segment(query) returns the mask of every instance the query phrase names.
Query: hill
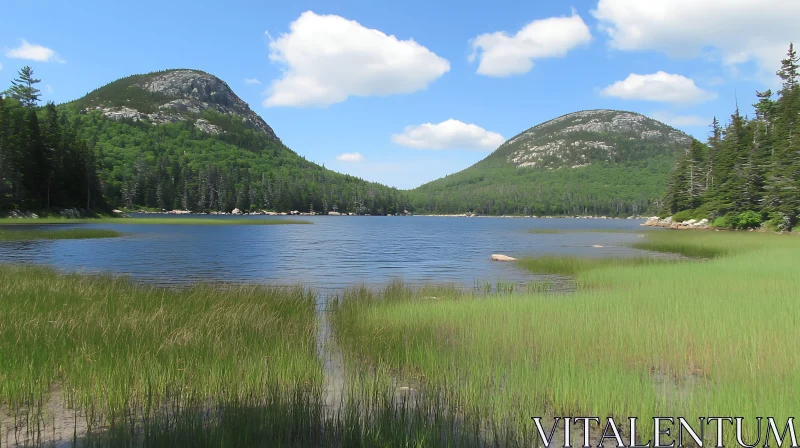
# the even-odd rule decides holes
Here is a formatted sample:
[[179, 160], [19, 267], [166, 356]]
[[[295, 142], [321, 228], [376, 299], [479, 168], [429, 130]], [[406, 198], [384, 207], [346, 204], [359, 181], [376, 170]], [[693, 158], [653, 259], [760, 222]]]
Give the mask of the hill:
[[325, 212], [332, 211], [376, 214], [399, 213], [410, 207], [406, 195], [394, 189], [329, 170], [306, 160], [284, 145], [270, 126], [236, 95], [223, 80], [202, 71], [180, 69], [132, 76], [117, 80], [58, 108], [62, 118], [95, 149], [103, 194], [112, 205], [164, 209], [188, 209], [198, 211], [231, 211], [234, 207], [243, 210], [310, 211]]
[[657, 209], [677, 155], [686, 151], [693, 138], [665, 124], [636, 113], [611, 110], [588, 110], [568, 114], [535, 126], [508, 140], [483, 160], [462, 171], [423, 185], [412, 191], [412, 201], [418, 213], [457, 213], [543, 215], [602, 215], [619, 216], [645, 213]]

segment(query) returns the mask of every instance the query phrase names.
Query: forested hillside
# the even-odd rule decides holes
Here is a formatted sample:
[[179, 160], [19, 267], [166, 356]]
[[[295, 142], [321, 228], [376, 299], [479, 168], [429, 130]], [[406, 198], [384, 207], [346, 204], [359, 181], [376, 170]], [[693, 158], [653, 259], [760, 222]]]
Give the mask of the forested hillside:
[[[212, 75], [194, 70], [169, 70], [120, 79], [98, 89], [75, 101], [57, 107], [60, 122], [85, 143], [96, 162], [98, 190], [109, 204], [116, 207], [190, 210], [200, 212], [242, 210], [306, 211], [325, 212], [335, 211], [368, 214], [402, 213], [411, 207], [406, 195], [398, 190], [334, 172], [308, 161], [282, 144], [271, 128], [230, 90], [227, 84]], [[42, 115], [54, 107], [37, 108], [35, 100], [26, 113]], [[13, 151], [25, 153], [23, 146], [15, 145]]]
[[688, 147], [693, 138], [664, 124], [636, 113], [608, 110], [591, 110], [569, 114], [538, 125], [510, 139], [482, 161], [465, 170], [424, 185], [413, 191], [413, 202], [418, 212], [541, 215], [599, 215], [622, 216], [642, 214], [660, 209], [663, 191], [677, 155]]
[[63, 113], [59, 114], [53, 103], [38, 109], [39, 91], [35, 86], [37, 82], [30, 67], [24, 67], [11, 88], [0, 97], [0, 210], [37, 210], [53, 208], [67, 208], [104, 209], [105, 201], [101, 194], [100, 184], [96, 171], [94, 153], [84, 140], [77, 136], [75, 130]]
[[695, 142], [679, 160], [674, 170], [666, 193], [665, 214], [675, 214], [674, 220], [710, 218], [714, 226], [744, 228], [758, 227], [763, 223], [775, 230], [790, 230], [798, 225], [800, 210], [800, 87], [798, 83], [798, 68], [800, 61], [792, 45], [777, 74], [781, 81], [781, 87], [775, 95], [771, 90], [756, 93], [755, 118], [743, 117], [737, 108], [724, 128], [715, 117], [710, 138], [706, 144]]

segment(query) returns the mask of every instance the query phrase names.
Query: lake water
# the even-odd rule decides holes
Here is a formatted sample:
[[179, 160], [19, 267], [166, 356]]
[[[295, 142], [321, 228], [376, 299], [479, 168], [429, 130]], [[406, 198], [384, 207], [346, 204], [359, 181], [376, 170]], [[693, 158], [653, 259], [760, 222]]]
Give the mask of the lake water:
[[[519, 257], [547, 254], [572, 254], [590, 256], [632, 256], [646, 253], [626, 246], [651, 229], [640, 228], [641, 220], [426, 217], [348, 217], [315, 216], [303, 218], [314, 225], [248, 226], [204, 226], [92, 224], [83, 226], [114, 229], [126, 234], [121, 238], [86, 240], [67, 240], [0, 243], [0, 262], [19, 262], [51, 265], [65, 271], [98, 272], [129, 275], [137, 280], [163, 285], [187, 284], [202, 281], [248, 282], [288, 285], [302, 284], [324, 288], [340, 288], [362, 283], [378, 285], [398, 279], [411, 284], [434, 283], [472, 287], [476, 284], [503, 282], [525, 283], [540, 278], [509, 263], [490, 261], [491, 254], [498, 253]], [[538, 234], [528, 232], [532, 228], [568, 230], [572, 233]], [[281, 217], [227, 217], [223, 219], [288, 219]], [[190, 220], [196, 216], [175, 216], [175, 220]], [[596, 230], [628, 231], [627, 233], [601, 232]]]

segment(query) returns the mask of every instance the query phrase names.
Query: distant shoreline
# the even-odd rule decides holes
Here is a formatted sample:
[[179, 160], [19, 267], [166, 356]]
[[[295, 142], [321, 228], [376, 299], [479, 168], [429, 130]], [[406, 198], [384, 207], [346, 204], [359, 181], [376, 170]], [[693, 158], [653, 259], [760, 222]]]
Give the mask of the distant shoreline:
[[365, 214], [361, 215], [350, 213], [330, 213], [282, 212], [235, 213], [221, 212], [201, 213], [186, 211], [171, 211], [163, 212], [141, 211], [125, 211], [119, 210], [118, 213], [131, 213], [161, 215], [192, 215], [196, 216], [205, 215], [230, 216], [352, 216], [357, 216], [361, 217], [368, 216], [414, 217], [431, 217], [474, 218], [517, 218], [540, 219], [581, 219], [626, 220], [646, 220], [650, 217], [642, 216], [617, 217], [605, 216], [578, 216], [566, 215], [568, 216], [536, 215], [488, 215], [466, 214], [395, 214], [379, 215]]

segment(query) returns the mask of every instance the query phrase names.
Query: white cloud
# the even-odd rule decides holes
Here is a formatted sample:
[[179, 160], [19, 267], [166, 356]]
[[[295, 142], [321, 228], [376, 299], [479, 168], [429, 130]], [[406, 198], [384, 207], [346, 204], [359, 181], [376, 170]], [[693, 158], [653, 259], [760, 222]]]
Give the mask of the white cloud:
[[0, 70], [4, 69], [3, 68], [3, 66], [1, 62], [0, 64]]
[[504, 137], [497, 133], [486, 130], [474, 124], [467, 124], [457, 120], [450, 119], [438, 124], [427, 123], [414, 126], [407, 126], [402, 133], [392, 135], [392, 141], [397, 144], [416, 149], [456, 149], [490, 151], [495, 149], [505, 141]]
[[286, 66], [283, 77], [274, 81], [263, 104], [267, 107], [276, 106], [325, 106], [344, 101], [350, 96], [383, 96], [416, 92], [423, 89], [450, 69], [449, 62], [412, 40], [402, 40], [335, 15], [318, 15], [308, 10], [290, 25], [290, 32], [270, 42], [270, 60]]
[[696, 86], [694, 81], [681, 75], [660, 71], [656, 73], [643, 75], [632, 73], [624, 80], [618, 81], [602, 90], [601, 95], [628, 100], [640, 100], [655, 101], [678, 104], [688, 104], [702, 102], [717, 98], [717, 93], [706, 91]]
[[487, 33], [478, 36], [472, 40], [473, 53], [468, 57], [471, 63], [476, 57], [480, 59], [477, 74], [500, 77], [523, 74], [531, 70], [536, 59], [563, 57], [572, 49], [592, 40], [591, 32], [580, 16], [574, 12], [570, 17], [554, 17], [530, 22], [511, 37], [504, 32]]
[[655, 111], [648, 115], [654, 119], [665, 123], [674, 127], [701, 126], [709, 126], [712, 120], [707, 118], [695, 115], [678, 115], [665, 111]]
[[363, 155], [357, 152], [352, 153], [343, 153], [337, 156], [336, 160], [347, 162], [361, 162], [365, 159]]
[[252, 85], [258, 85], [262, 84], [261, 81], [255, 78], [245, 78], [244, 80], [245, 84]]
[[53, 87], [50, 85], [45, 85], [45, 92], [48, 94], [52, 94], [54, 91]]
[[11, 49], [7, 49], [4, 56], [11, 58], [29, 60], [40, 62], [47, 62], [54, 61], [62, 63], [66, 62], [52, 49], [36, 44], [31, 44], [25, 40], [23, 38], [19, 46]]
[[694, 57], [707, 54], [710, 49], [713, 57], [720, 58], [727, 66], [754, 60], [763, 72], [775, 72], [791, 41], [800, 41], [797, 20], [800, 15], [800, 1], [790, 0], [599, 0], [597, 7], [592, 13], [600, 22], [600, 29], [609, 34], [611, 47], [623, 50], [651, 50], [663, 52], [674, 57]]

